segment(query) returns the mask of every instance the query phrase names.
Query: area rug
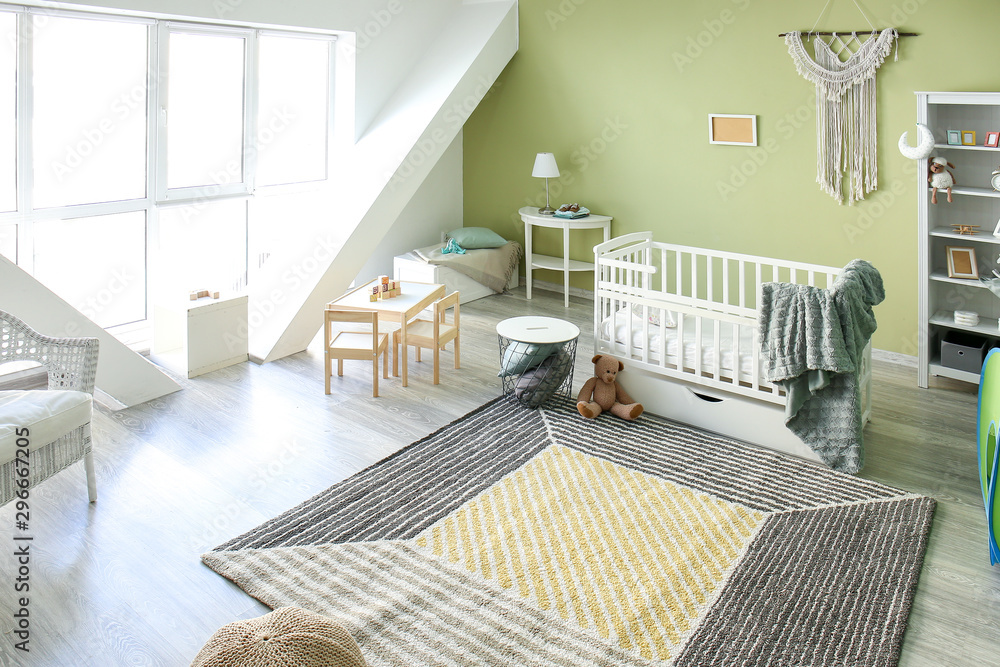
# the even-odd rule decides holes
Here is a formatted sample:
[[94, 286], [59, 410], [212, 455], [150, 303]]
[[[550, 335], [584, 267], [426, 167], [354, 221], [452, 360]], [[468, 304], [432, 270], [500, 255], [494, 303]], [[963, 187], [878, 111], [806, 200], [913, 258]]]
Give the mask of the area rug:
[[796, 666], [896, 665], [934, 509], [933, 500], [646, 415], [631, 423], [609, 415], [586, 421], [569, 401], [535, 411], [499, 398], [257, 528], [203, 555], [203, 562], [270, 607], [298, 606], [331, 616], [351, 631], [370, 665], [726, 665]]

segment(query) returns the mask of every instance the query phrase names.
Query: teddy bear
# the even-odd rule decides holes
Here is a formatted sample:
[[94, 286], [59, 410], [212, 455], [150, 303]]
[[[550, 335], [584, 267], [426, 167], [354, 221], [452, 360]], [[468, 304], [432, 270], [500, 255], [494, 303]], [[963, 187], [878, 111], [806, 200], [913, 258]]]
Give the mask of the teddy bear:
[[595, 365], [595, 376], [587, 380], [578, 396], [577, 409], [582, 416], [592, 419], [607, 411], [625, 420], [634, 420], [643, 413], [644, 407], [632, 399], [616, 381], [616, 375], [625, 367], [619, 360], [607, 355], [595, 355], [592, 360]]

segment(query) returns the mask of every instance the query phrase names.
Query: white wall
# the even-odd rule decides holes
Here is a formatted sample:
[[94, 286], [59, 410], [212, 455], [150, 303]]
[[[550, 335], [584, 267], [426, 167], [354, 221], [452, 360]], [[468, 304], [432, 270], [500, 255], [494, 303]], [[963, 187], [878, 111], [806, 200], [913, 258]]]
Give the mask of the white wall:
[[419, 247], [431, 245], [440, 241], [441, 233], [463, 226], [463, 182], [462, 177], [463, 161], [462, 134], [459, 133], [432, 170], [360, 272], [359, 279], [367, 279], [379, 275], [393, 275], [392, 261], [395, 256]]
[[99, 339], [99, 349], [96, 386], [122, 406], [127, 407], [145, 402], [181, 389], [177, 383], [144, 357], [129, 348], [4, 256], [0, 256], [0, 285], [3, 289], [3, 309], [13, 314], [43, 335], [55, 337], [95, 337]]
[[[435, 241], [443, 225], [437, 215], [449, 216], [445, 229], [461, 225], [462, 144], [455, 141], [467, 116], [479, 102], [517, 50], [517, 0], [279, 0], [83, 0], [74, 7], [109, 7], [133, 12], [250, 24], [355, 31], [338, 41], [337, 97], [354, 83], [353, 137], [333, 151], [332, 176], [326, 204], [296, 227], [296, 234], [286, 235], [249, 288], [251, 359], [267, 362], [305, 349], [318, 327], [323, 304], [346, 289], [374, 252], [383, 272], [390, 271], [392, 255]], [[426, 189], [423, 183], [446, 154], [446, 165]], [[284, 281], [284, 275], [306, 269], [307, 276], [290, 285]], [[394, 226], [406, 233], [384, 245]], [[345, 114], [337, 117], [342, 128]], [[339, 131], [335, 141], [345, 141]]]
[[[250, 284], [250, 313], [251, 321], [250, 358], [263, 363], [305, 350], [321, 325], [321, 311], [330, 298], [345, 292], [387, 234], [461, 130], [466, 117], [486, 94], [517, 49], [517, 0], [461, 3], [403, 82], [376, 116], [370, 130], [336, 162], [330, 192], [331, 207], [325, 214], [306, 220], [295, 237], [286, 237], [287, 244], [274, 250], [254, 284]], [[299, 267], [308, 274], [293, 290], [282, 284], [282, 275]]]
[[80, 7], [100, 7], [230, 22], [260, 23], [328, 30], [357, 32], [356, 65], [355, 137], [360, 136], [424, 52], [458, 6], [462, 4], [460, 0], [169, 0], [83, 0], [68, 5]]

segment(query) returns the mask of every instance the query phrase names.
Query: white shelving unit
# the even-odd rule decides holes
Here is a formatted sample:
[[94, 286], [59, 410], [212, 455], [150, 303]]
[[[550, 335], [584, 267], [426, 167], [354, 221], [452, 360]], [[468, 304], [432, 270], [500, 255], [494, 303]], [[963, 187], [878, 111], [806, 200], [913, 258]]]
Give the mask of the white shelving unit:
[[[994, 237], [993, 232], [1000, 217], [1000, 194], [989, 185], [992, 172], [1000, 166], [1000, 149], [983, 146], [987, 132], [1000, 131], [1000, 92], [918, 92], [918, 121], [930, 128], [937, 140], [934, 155], [944, 157], [956, 166], [953, 171], [957, 185], [952, 188], [953, 203], [947, 203], [947, 194], [938, 190], [937, 204], [932, 204], [925, 163], [918, 171], [918, 214], [919, 224], [918, 385], [926, 388], [931, 374], [974, 383], [979, 383], [979, 374], [942, 365], [940, 358], [941, 339], [950, 331], [959, 331], [983, 337], [989, 341], [988, 347], [1000, 346], [1000, 300], [979, 280], [948, 277], [946, 247], [951, 246], [974, 248], [980, 277], [992, 277], [992, 269], [1000, 270], [1000, 238]], [[946, 143], [948, 130], [975, 131], [978, 146], [950, 145]], [[974, 311], [980, 315], [979, 325], [972, 327], [956, 324], [953, 318], [955, 310]], [[952, 224], [979, 225], [978, 233], [972, 236], [955, 233]]]

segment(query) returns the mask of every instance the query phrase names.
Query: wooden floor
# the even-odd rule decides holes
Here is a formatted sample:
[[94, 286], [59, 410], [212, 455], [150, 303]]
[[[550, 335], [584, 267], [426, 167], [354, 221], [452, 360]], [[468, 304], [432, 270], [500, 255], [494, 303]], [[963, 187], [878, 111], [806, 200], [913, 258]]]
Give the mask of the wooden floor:
[[[574, 384], [578, 388], [591, 373], [592, 302], [573, 297], [570, 309], [563, 309], [562, 295], [538, 291], [526, 302], [523, 287], [510, 293], [462, 305], [462, 369], [453, 370], [450, 350], [442, 356], [442, 385], [432, 386], [429, 356], [410, 366], [410, 387], [402, 388], [396, 378], [381, 382], [379, 399], [370, 398], [370, 369], [359, 362], [348, 362], [344, 379], [333, 378], [333, 395], [323, 395], [322, 353], [317, 343], [305, 352], [262, 366], [245, 363], [182, 383], [184, 391], [115, 413], [101, 408], [93, 423], [100, 500], [88, 505], [82, 463], [34, 488], [31, 495], [30, 654], [14, 651], [13, 622], [13, 504], [0, 508], [0, 572], [7, 579], [0, 584], [0, 665], [187, 665], [216, 628], [235, 619], [255, 617], [269, 610], [200, 562], [199, 555], [454, 420], [500, 393], [495, 326], [500, 319], [521, 314], [553, 315], [574, 321], [583, 330]], [[905, 666], [1000, 665], [1000, 567], [989, 567], [974, 440], [976, 400], [973, 386], [940, 381], [928, 391], [916, 388], [916, 368], [875, 361], [873, 418], [866, 431], [867, 465], [862, 475], [906, 490], [935, 497], [939, 502], [900, 664]]]

